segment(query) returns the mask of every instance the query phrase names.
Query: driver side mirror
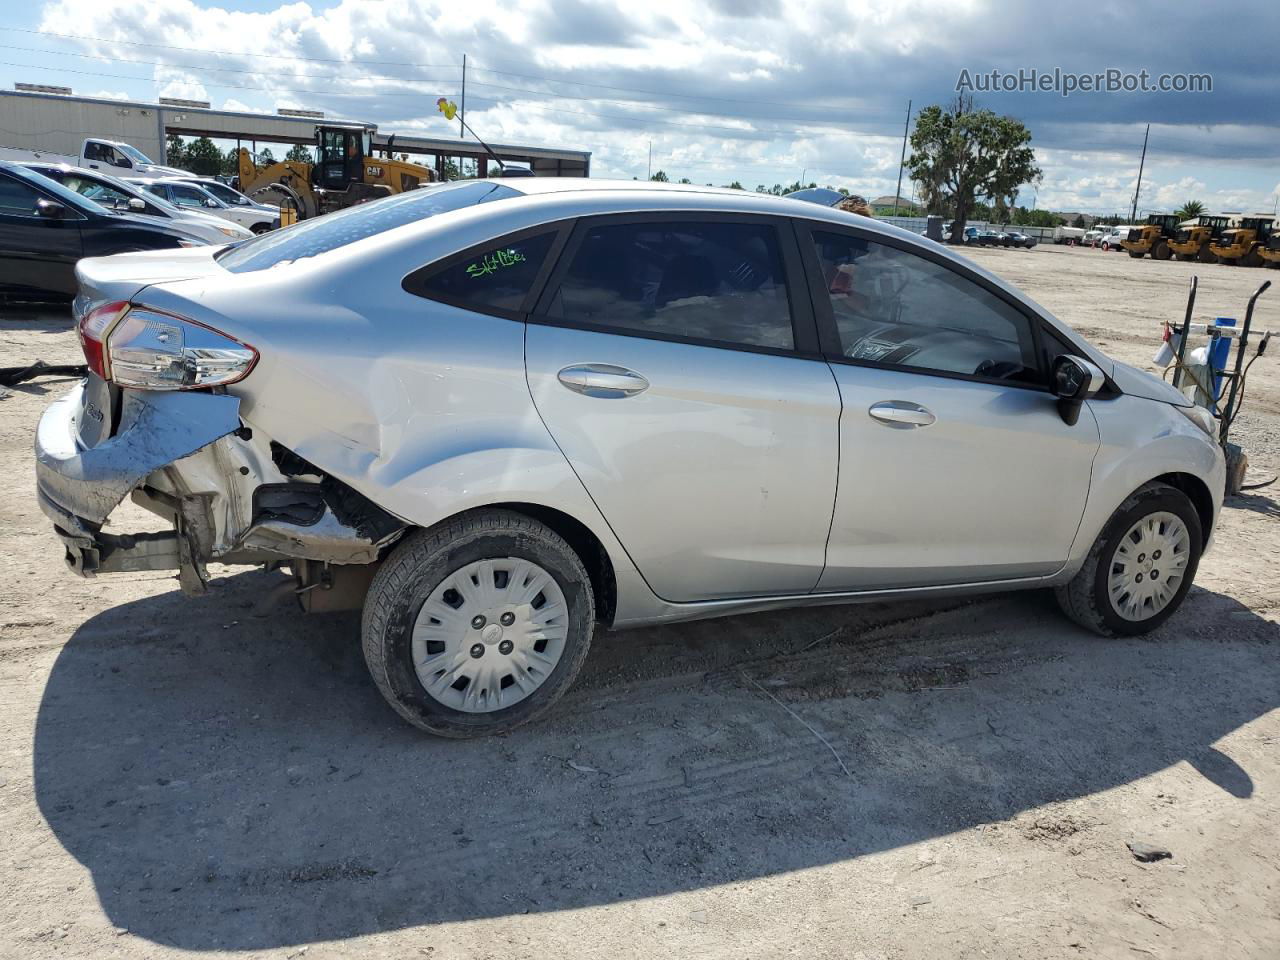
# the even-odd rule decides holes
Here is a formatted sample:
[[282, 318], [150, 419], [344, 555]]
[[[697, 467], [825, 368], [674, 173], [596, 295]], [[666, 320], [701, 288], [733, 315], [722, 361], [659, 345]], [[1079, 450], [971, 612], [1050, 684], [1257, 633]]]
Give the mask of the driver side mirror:
[[41, 198], [37, 201], [35, 210], [36, 216], [43, 219], [56, 220], [61, 220], [66, 218], [68, 214], [67, 208], [62, 204], [56, 201]]
[[128, 199], [127, 206], [131, 212], [142, 212], [146, 210], [146, 204], [142, 199], [134, 197]]
[[218, 202], [211, 198], [203, 201], [203, 205], [208, 208], [218, 208], [219, 206]]
[[1052, 391], [1058, 399], [1057, 403], [1059, 414], [1067, 425], [1077, 424], [1083, 402], [1097, 394], [1105, 384], [1105, 375], [1101, 369], [1091, 362], [1079, 356], [1065, 354], [1057, 357], [1052, 364]]
[[114, 165], [123, 168], [130, 169], [133, 167], [133, 163], [129, 157], [120, 154], [117, 154], [114, 159]]

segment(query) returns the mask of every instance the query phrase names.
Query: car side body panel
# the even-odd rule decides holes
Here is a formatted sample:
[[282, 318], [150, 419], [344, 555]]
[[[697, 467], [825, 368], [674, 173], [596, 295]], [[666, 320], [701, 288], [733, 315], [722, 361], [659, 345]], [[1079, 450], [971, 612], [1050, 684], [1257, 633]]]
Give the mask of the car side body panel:
[[468, 509], [499, 504], [525, 504], [559, 510], [585, 525], [608, 552], [622, 598], [639, 597], [639, 606], [627, 614], [641, 618], [649, 608], [650, 589], [633, 572], [635, 567], [548, 432], [532, 403], [525, 377], [525, 325], [521, 322], [480, 315], [411, 295], [396, 285], [368, 284], [369, 295], [359, 311], [322, 299], [343, 287], [336, 280], [318, 290], [310, 284], [281, 286], [268, 272], [241, 278], [263, 288], [253, 307], [237, 308], [235, 321], [216, 310], [224, 305], [215, 280], [199, 278], [146, 290], [146, 303], [190, 317], [199, 303], [197, 319], [252, 344], [262, 355], [252, 376], [228, 389], [242, 400], [242, 418], [256, 436], [265, 436], [335, 477], [407, 523], [426, 528]]
[[[1214, 527], [1220, 513], [1225, 485], [1225, 460], [1220, 446], [1208, 441], [1205, 433], [1168, 403], [1126, 395], [1107, 399], [1094, 399], [1087, 402], [1097, 421], [1100, 444], [1094, 463], [1088, 501], [1071, 551], [1070, 561], [1058, 579], [1069, 579], [1082, 566], [1093, 544], [1116, 509], [1142, 485], [1164, 475], [1185, 474], [1198, 478], [1205, 485], [1211, 502]], [[1141, 450], [1142, 456], [1133, 456], [1135, 450]]]
[[[523, 502], [560, 511], [587, 527], [603, 546], [614, 568], [618, 597], [615, 625], [629, 626], [807, 603], [829, 603], [1049, 585], [1070, 577], [1117, 505], [1145, 481], [1172, 471], [1198, 476], [1220, 502], [1223, 473], [1221, 455], [1204, 434], [1170, 405], [1131, 396], [1092, 402], [1100, 441], [1093, 483], [1067, 563], [1058, 572], [1024, 579], [813, 595], [803, 592], [678, 604], [657, 598], [548, 431], [533, 403], [526, 377], [526, 328], [523, 322], [466, 311], [410, 294], [401, 286], [405, 276], [443, 257], [525, 228], [599, 214], [639, 211], [721, 211], [766, 214], [848, 225], [851, 215], [793, 201], [692, 190], [651, 191], [614, 186], [553, 192], [535, 183], [527, 197], [486, 204], [389, 230], [342, 249], [248, 273], [231, 274], [198, 250], [178, 253], [169, 279], [161, 269], [152, 285], [133, 283], [127, 296], [152, 307], [203, 323], [254, 346], [262, 357], [249, 377], [226, 390], [240, 401], [240, 416], [259, 442], [272, 441], [323, 469], [405, 523], [426, 527], [471, 508]], [[1110, 373], [1115, 364], [1006, 283], [991, 279], [1058, 329], [1061, 338]], [[903, 231], [859, 218], [859, 225], [976, 269], [967, 261]]]

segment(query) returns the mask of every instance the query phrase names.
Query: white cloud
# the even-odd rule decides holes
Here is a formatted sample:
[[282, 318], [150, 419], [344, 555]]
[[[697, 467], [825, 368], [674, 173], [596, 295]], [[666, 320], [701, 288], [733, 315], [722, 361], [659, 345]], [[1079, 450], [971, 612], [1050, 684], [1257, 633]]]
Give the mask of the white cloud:
[[[1274, 99], [1252, 74], [1236, 82], [1237, 62], [1247, 62], [1240, 38], [1214, 39], [1230, 26], [1205, 7], [1171, 9], [1156, 23], [1139, 9], [1114, 8], [1105, 34], [1072, 8], [996, 4], [995, 0], [705, 0], [648, 0], [643, 4], [581, 0], [472, 0], [461, 9], [442, 0], [342, 0], [321, 10], [301, 2], [230, 11], [190, 0], [53, 0], [43, 10], [41, 30], [107, 39], [75, 43], [75, 49], [124, 61], [155, 62], [153, 92], [273, 112], [278, 103], [322, 110], [328, 115], [376, 121], [383, 130], [455, 135], [458, 129], [433, 111], [437, 95], [460, 99], [460, 58], [468, 55], [467, 120], [487, 140], [590, 148], [594, 175], [645, 176], [651, 140], [656, 168], [700, 182], [786, 183], [801, 177], [871, 195], [891, 193], [897, 180], [903, 115], [908, 98], [917, 106], [949, 100], [960, 68], [986, 70], [1074, 58], [1066, 67], [1082, 71], [1109, 58], [1143, 67], [1124, 40], [1140, 23], [1150, 50], [1181, 48], [1175, 40], [1196, 39], [1186, 68], [1214, 67], [1215, 94], [1174, 100], [1020, 94], [985, 104], [1024, 118], [1032, 130], [1045, 181], [1022, 191], [1040, 206], [1108, 212], [1130, 207], [1145, 123], [1152, 121], [1150, 153], [1140, 206], [1180, 203], [1193, 192], [1259, 205], [1267, 195], [1280, 138]], [[1252, 36], [1275, 35], [1262, 20], [1277, 16], [1256, 12]], [[122, 72], [128, 65], [103, 60], [103, 72]], [[166, 46], [137, 46], [140, 37]]]

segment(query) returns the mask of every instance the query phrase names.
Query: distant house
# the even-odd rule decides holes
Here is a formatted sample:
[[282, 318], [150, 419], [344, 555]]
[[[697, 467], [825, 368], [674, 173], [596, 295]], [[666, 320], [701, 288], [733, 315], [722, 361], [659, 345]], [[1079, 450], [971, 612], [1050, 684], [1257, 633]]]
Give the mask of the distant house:
[[917, 204], [913, 203], [906, 197], [898, 197], [895, 202], [895, 197], [891, 195], [885, 195], [869, 201], [869, 205], [874, 215], [881, 216], [890, 216], [895, 215], [895, 207], [899, 216], [919, 216], [924, 214], [924, 208]]

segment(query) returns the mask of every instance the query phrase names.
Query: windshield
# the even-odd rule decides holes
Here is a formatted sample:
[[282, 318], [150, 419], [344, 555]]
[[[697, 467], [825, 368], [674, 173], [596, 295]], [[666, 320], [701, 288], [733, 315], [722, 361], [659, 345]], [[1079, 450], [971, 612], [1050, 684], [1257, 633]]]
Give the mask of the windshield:
[[225, 203], [233, 205], [248, 205], [252, 203], [249, 199], [231, 188], [219, 183], [202, 182], [198, 185]]
[[110, 215], [112, 211], [72, 190], [55, 180], [28, 168], [15, 165], [6, 167], [21, 178], [67, 205], [82, 212], [95, 215]]
[[231, 247], [216, 256], [221, 265], [234, 273], [265, 269], [284, 263], [316, 256], [383, 232], [440, 214], [491, 201], [521, 196], [520, 192], [504, 185], [483, 181], [451, 183], [413, 190], [311, 219], [285, 229], [273, 231]]
[[153, 162], [143, 153], [130, 145], [122, 143], [113, 144], [117, 150], [127, 156], [136, 163], [149, 164]]

